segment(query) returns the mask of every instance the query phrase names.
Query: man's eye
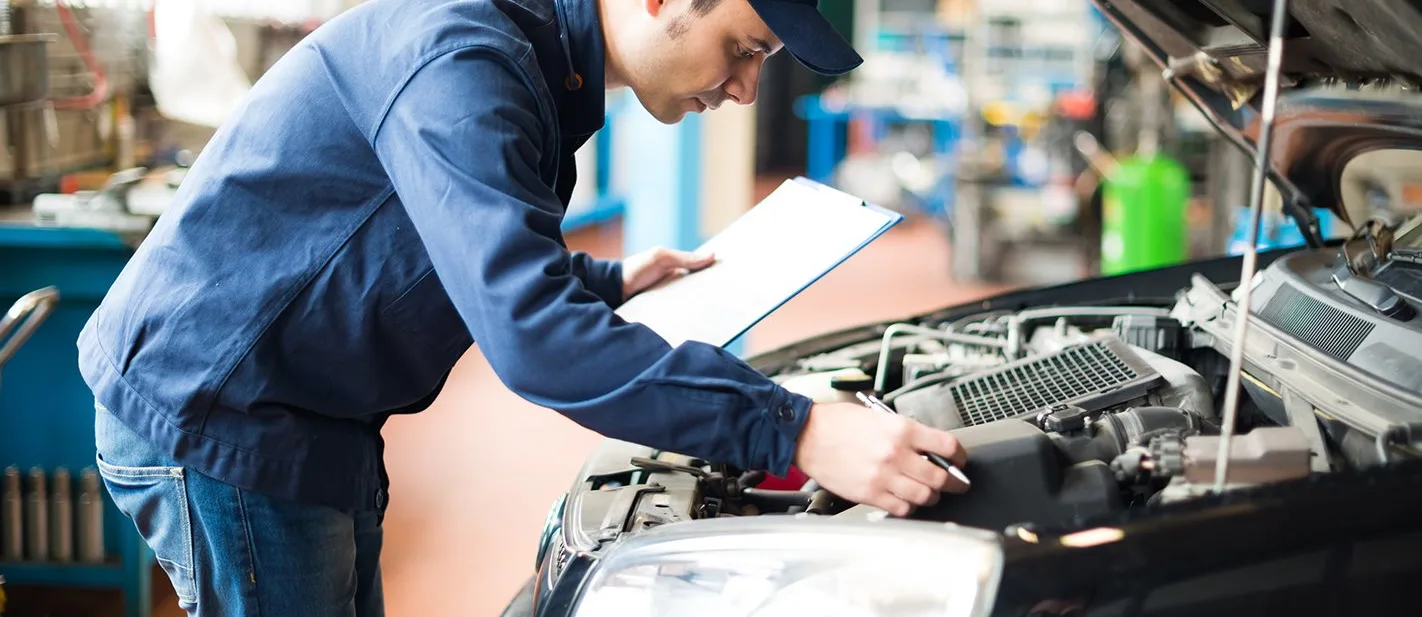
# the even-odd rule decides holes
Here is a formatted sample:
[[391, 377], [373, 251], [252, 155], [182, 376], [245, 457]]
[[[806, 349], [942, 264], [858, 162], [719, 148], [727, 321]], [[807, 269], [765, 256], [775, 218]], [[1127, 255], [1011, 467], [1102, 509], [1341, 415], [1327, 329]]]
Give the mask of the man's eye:
[[754, 56], [754, 52], [741, 46], [737, 46], [737, 51], [739, 56], [743, 58], [749, 58]]

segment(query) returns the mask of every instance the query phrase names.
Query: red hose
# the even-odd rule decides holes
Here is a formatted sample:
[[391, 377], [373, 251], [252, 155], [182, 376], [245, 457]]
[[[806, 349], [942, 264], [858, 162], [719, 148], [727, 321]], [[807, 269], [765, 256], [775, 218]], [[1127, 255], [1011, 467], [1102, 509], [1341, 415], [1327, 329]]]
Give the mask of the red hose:
[[80, 32], [77, 20], [67, 5], [61, 2], [56, 4], [57, 11], [67, 36], [78, 53], [86, 68], [95, 75], [94, 89], [88, 94], [83, 96], [51, 99], [55, 108], [63, 110], [85, 110], [94, 109], [104, 102], [108, 95], [108, 85], [106, 75], [102, 66], [94, 55], [85, 36]]

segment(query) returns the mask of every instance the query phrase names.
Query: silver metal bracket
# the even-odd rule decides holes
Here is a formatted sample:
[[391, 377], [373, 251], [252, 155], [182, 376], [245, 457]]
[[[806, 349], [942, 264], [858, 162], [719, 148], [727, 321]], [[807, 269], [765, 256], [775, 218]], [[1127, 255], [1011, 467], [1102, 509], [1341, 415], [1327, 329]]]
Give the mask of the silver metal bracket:
[[1308, 438], [1311, 454], [1310, 463], [1311, 471], [1318, 473], [1326, 473], [1332, 471], [1326, 444], [1323, 437], [1313, 405], [1291, 390], [1285, 388], [1282, 392], [1282, 400], [1292, 425], [1302, 430]]
[[633, 517], [637, 501], [644, 494], [663, 492], [667, 487], [657, 484], [648, 485], [631, 486], [618, 489], [619, 493], [610, 505], [603, 520], [595, 540], [602, 541], [614, 540], [622, 534]]

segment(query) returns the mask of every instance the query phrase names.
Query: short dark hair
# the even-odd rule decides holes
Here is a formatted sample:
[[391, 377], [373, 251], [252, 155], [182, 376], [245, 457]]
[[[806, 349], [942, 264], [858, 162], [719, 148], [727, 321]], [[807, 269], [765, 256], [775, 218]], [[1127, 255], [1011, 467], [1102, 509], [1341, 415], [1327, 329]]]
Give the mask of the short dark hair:
[[691, 0], [690, 12], [696, 15], [704, 15], [717, 6], [721, 0]]
[[[689, 12], [692, 16], [697, 17], [705, 15], [717, 6], [722, 0], [691, 0]], [[680, 16], [677, 20], [670, 24], [668, 32], [669, 37], [674, 39], [685, 33], [689, 26], [685, 16]]]

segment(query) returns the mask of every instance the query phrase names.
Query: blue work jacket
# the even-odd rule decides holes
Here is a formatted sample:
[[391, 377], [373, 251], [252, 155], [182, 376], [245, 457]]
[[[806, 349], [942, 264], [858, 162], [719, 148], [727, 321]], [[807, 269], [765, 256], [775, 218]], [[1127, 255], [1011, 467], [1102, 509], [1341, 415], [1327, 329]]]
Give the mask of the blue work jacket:
[[[604, 42], [595, 0], [374, 0], [347, 11], [311, 33], [267, 72], [197, 158], [171, 205], [145, 239], [79, 336], [80, 370], [101, 405], [190, 468], [231, 484], [281, 497], [351, 509], [385, 508], [387, 497], [380, 428], [391, 414], [418, 412], [431, 404], [455, 363], [476, 340], [500, 380], [519, 396], [607, 436], [777, 473], [786, 471], [811, 401], [782, 388], [718, 346], [691, 342], [673, 348], [648, 328], [621, 320], [613, 311], [623, 300], [620, 264], [569, 252], [559, 229], [575, 177], [573, 154], [605, 122]], [[510, 435], [536, 449], [538, 435]]]

